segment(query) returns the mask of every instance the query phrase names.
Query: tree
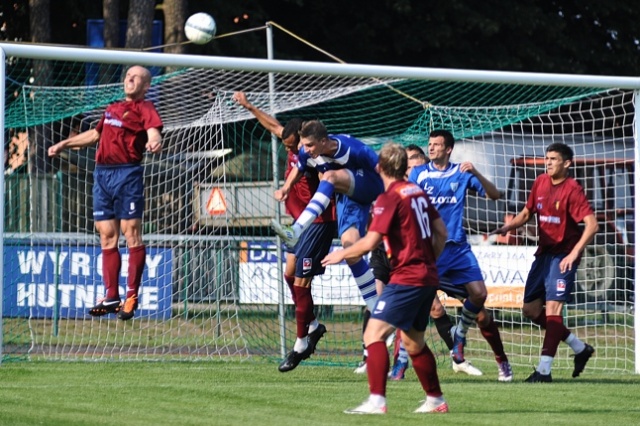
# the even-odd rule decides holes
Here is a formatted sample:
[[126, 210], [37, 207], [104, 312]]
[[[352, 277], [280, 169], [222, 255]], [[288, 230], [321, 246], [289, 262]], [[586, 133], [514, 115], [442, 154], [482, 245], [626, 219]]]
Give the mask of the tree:
[[170, 53], [184, 53], [186, 49], [185, 45], [179, 43], [185, 42], [184, 29], [184, 24], [187, 18], [187, 0], [164, 0], [163, 4], [164, 18], [164, 43], [168, 45], [164, 49], [165, 52]]
[[143, 49], [152, 46], [152, 27], [154, 15], [155, 4], [155, 0], [130, 0], [128, 17], [127, 22], [127, 28], [125, 48], [132, 49]]
[[104, 43], [105, 48], [115, 48], [119, 47], [119, 28], [120, 4], [119, 0], [103, 0], [103, 7], [104, 33], [103, 35]]

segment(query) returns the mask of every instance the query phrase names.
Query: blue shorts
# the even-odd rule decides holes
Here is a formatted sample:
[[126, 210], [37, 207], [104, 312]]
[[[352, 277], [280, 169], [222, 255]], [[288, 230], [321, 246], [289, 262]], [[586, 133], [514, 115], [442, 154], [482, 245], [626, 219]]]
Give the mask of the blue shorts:
[[337, 226], [336, 222], [326, 222], [324, 223], [312, 223], [308, 229], [303, 232], [294, 249], [296, 259], [295, 276], [302, 278], [311, 277], [324, 274], [325, 269], [321, 264], [321, 260], [329, 253], [336, 230]]
[[361, 204], [350, 198], [344, 194], [336, 194], [336, 212], [338, 220], [338, 236], [340, 237], [347, 230], [352, 227], [358, 229], [361, 237], [366, 234], [366, 230], [369, 220], [371, 205], [369, 204]]
[[441, 282], [456, 287], [463, 286], [471, 282], [484, 280], [479, 264], [468, 243], [461, 243], [447, 242], [442, 253], [437, 261], [438, 274]]
[[94, 171], [93, 200], [93, 216], [95, 221], [115, 219], [142, 219], [145, 201], [144, 196], [143, 167], [138, 164], [127, 165], [109, 166], [97, 165]]
[[529, 272], [525, 286], [523, 303], [533, 302], [538, 299], [542, 299], [546, 301], [560, 301], [568, 303], [572, 301], [572, 294], [574, 286], [576, 272], [578, 265], [574, 265], [572, 269], [564, 273], [560, 272], [559, 264], [566, 254], [541, 254], [536, 257]]
[[377, 172], [360, 169], [356, 170], [349, 170], [352, 177], [352, 185], [347, 196], [358, 203], [366, 205], [371, 205], [380, 194], [384, 192], [384, 186], [381, 177]]
[[408, 331], [413, 328], [418, 331], [425, 331], [429, 320], [430, 311], [436, 292], [436, 287], [415, 286], [401, 285], [391, 283], [386, 285], [376, 304], [371, 316], [373, 318], [384, 321], [403, 331]]

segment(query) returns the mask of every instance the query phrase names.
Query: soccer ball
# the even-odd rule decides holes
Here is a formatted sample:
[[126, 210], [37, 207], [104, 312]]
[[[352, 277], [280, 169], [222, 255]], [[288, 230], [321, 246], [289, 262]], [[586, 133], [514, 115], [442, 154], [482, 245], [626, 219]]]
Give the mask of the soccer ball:
[[184, 31], [188, 40], [195, 44], [201, 45], [207, 43], [212, 40], [216, 32], [216, 24], [214, 18], [205, 13], [195, 13], [186, 20]]

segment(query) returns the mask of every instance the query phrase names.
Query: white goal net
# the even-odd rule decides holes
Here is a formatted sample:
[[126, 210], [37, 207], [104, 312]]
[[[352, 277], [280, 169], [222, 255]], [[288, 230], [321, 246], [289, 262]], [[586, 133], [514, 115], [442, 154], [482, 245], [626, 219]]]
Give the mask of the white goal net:
[[[390, 67], [310, 66], [307, 72], [298, 71], [300, 63], [278, 63], [280, 71], [267, 66], [268, 61], [230, 61], [169, 55], [91, 52], [86, 63], [77, 59], [74, 49], [52, 48], [35, 51], [5, 44], [13, 59], [5, 64], [5, 190], [2, 337], [4, 358], [43, 357], [49, 359], [244, 359], [252, 355], [279, 358], [295, 339], [295, 322], [287, 287], [282, 283], [275, 237], [268, 224], [281, 213], [271, 194], [283, 177], [285, 150], [250, 114], [231, 100], [234, 91], [243, 90], [253, 104], [285, 122], [290, 118], [321, 119], [333, 133], [350, 133], [377, 148], [388, 140], [425, 147], [431, 130], [446, 127], [457, 137], [453, 161], [470, 161], [505, 194], [497, 203], [470, 195], [464, 220], [489, 290], [487, 305], [497, 319], [511, 363], [531, 365], [539, 356], [542, 332], [520, 314], [524, 283], [536, 244], [535, 225], [501, 239], [487, 234], [521, 209], [535, 176], [543, 171], [544, 148], [552, 142], [566, 142], [576, 153], [574, 172], [594, 206], [601, 230], [586, 251], [579, 272], [574, 301], [566, 307], [565, 319], [571, 329], [598, 351], [590, 367], [616, 371], [634, 371], [637, 342], [634, 292], [636, 122], [634, 86], [628, 81], [545, 82], [541, 75], [533, 84], [471, 73], [452, 79]], [[122, 68], [134, 63], [149, 66], [155, 75], [149, 95], [165, 123], [162, 153], [144, 158], [146, 202], [143, 226], [147, 255], [139, 309], [131, 322], [118, 321], [113, 315], [92, 319], [86, 311], [103, 292], [101, 251], [91, 212], [94, 159], [94, 149], [72, 150], [52, 161], [45, 150], [55, 142], [95, 126], [106, 106], [122, 97]], [[363, 303], [347, 269], [337, 265], [313, 281], [313, 293], [319, 317], [329, 330], [311, 361], [332, 364], [355, 364], [361, 355], [361, 319]], [[470, 331], [466, 353], [478, 365], [494, 362], [490, 349], [475, 328]], [[448, 352], [431, 327], [428, 342], [444, 360]], [[556, 366], [571, 368], [568, 352], [561, 347]], [[444, 300], [450, 315], [457, 315], [456, 301]], [[97, 72], [107, 84], [89, 84]], [[127, 268], [123, 266], [120, 285], [124, 294]], [[121, 242], [124, 266], [128, 252]]]

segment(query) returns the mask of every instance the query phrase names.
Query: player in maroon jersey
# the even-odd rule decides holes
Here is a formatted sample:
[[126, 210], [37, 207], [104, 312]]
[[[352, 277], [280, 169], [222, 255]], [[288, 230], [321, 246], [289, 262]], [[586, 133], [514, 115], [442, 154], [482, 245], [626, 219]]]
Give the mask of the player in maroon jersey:
[[367, 366], [370, 396], [362, 405], [344, 412], [350, 414], [386, 414], [386, 388], [389, 359], [385, 341], [397, 327], [401, 331], [403, 342], [411, 358], [415, 371], [426, 394], [426, 401], [415, 411], [420, 413], [433, 412], [448, 412], [448, 406], [444, 399], [440, 387], [434, 355], [425, 343], [424, 336], [432, 303], [439, 283], [436, 261], [444, 246], [447, 235], [446, 226], [422, 189], [404, 179], [407, 166], [407, 153], [402, 145], [390, 142], [381, 148], [377, 168], [382, 178], [385, 192], [378, 196], [373, 208], [373, 217], [367, 233], [364, 237], [345, 249], [332, 252], [323, 259], [323, 265], [336, 264], [345, 259], [361, 256], [373, 250], [384, 240], [391, 267], [390, 278], [374, 308], [364, 335], [364, 341], [368, 351]]
[[[314, 276], [323, 274], [325, 268], [321, 265], [321, 261], [331, 248], [332, 241], [337, 231], [335, 205], [332, 201], [328, 209], [324, 211], [304, 233], [294, 248], [285, 247], [287, 251], [284, 278], [290, 290], [295, 307], [296, 327], [296, 340], [293, 350], [289, 352], [279, 366], [279, 371], [286, 372], [295, 369], [301, 361], [308, 358], [315, 350], [317, 343], [326, 331], [325, 325], [319, 323], [313, 311], [314, 304], [311, 292], [311, 284]], [[298, 147], [300, 140], [298, 132], [302, 125], [302, 119], [291, 119], [284, 126], [275, 118], [250, 103], [244, 92], [236, 92], [233, 96], [234, 100], [254, 115], [267, 130], [281, 139], [287, 151], [287, 167], [285, 173], [285, 180], [298, 161]], [[302, 212], [316, 191], [319, 184], [318, 174], [308, 173], [293, 186], [285, 203], [286, 212], [296, 220]]]
[[[96, 228], [99, 232], [102, 255], [104, 284], [106, 289], [105, 297], [98, 300], [96, 305], [88, 311], [91, 316], [100, 316], [116, 312], [121, 320], [130, 320], [138, 306], [138, 295], [145, 263], [146, 251], [142, 236], [142, 218], [144, 206], [144, 189], [142, 160], [145, 151], [158, 154], [162, 148], [161, 134], [163, 123], [152, 102], [144, 99], [151, 85], [151, 75], [148, 69], [140, 66], [132, 66], [127, 70], [124, 80], [125, 99], [108, 105], [97, 127], [86, 131], [59, 142], [48, 149], [48, 156], [55, 157], [65, 148], [84, 147], [98, 144], [94, 174], [93, 197], [93, 214]], [[129, 253], [127, 286], [125, 302], [121, 304], [118, 283], [121, 265], [121, 258], [118, 247], [120, 232], [124, 235]]]
[[[564, 304], [571, 301], [576, 271], [584, 249], [598, 231], [598, 224], [592, 209], [580, 184], [568, 174], [573, 158], [573, 150], [563, 143], [553, 143], [547, 147], [545, 156], [546, 172], [536, 178], [526, 204], [522, 211], [508, 223], [493, 232], [504, 235], [528, 222], [532, 215], [537, 215], [539, 243], [525, 286], [523, 314], [545, 330], [540, 362], [535, 370], [525, 381], [530, 383], [539, 382], [552, 382], [551, 367], [560, 341], [567, 343], [575, 352], [573, 377], [578, 377], [594, 352], [594, 348], [578, 339], [563, 323], [562, 313]], [[580, 222], [584, 222], [584, 231], [579, 228]]]

